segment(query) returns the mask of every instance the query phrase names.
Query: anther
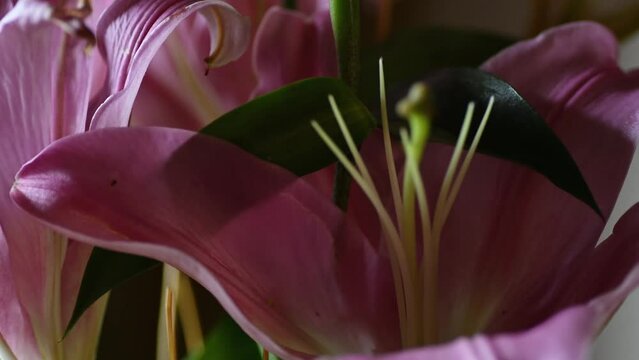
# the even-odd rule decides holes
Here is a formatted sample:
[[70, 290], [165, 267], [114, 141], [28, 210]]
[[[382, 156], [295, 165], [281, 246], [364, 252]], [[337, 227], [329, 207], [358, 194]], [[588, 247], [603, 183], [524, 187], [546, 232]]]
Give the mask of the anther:
[[81, 2], [79, 7], [75, 8], [61, 7], [57, 7], [53, 9], [52, 18], [56, 24], [62, 28], [62, 30], [68, 34], [84, 40], [87, 42], [85, 49], [88, 53], [95, 45], [96, 41], [93, 33], [83, 21], [92, 14], [92, 9], [91, 2], [87, 0]]

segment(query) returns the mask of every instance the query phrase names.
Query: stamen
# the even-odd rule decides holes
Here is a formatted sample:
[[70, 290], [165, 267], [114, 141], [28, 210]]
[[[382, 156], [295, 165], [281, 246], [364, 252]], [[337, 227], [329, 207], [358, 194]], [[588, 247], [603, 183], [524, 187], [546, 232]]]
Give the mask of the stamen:
[[191, 280], [184, 274], [180, 274], [180, 286], [177, 304], [178, 314], [180, 319], [180, 323], [183, 330], [186, 347], [188, 354], [199, 352], [203, 347], [204, 345], [203, 335], [198, 314], [197, 304], [195, 298], [191, 284]]
[[387, 106], [384, 69], [383, 64], [383, 60], [381, 57], [379, 61], [380, 97], [380, 101], [382, 125], [385, 154], [391, 189], [398, 227], [402, 224], [402, 211], [403, 207], [397, 174], [391, 142]]
[[457, 165], [458, 165], [462, 150], [466, 140], [473, 115], [475, 104], [472, 102], [468, 104], [466, 113], [458, 139], [445, 175], [437, 202], [434, 218], [433, 227], [434, 237], [437, 244], [439, 244], [439, 237], [443, 224], [443, 220], [442, 215], [446, 201], [449, 195], [449, 191]]
[[[410, 136], [406, 129], [401, 129], [400, 134], [406, 158], [404, 173], [403, 190], [400, 190], [394, 161], [387, 113], [383, 61], [379, 59], [380, 99], [385, 156], [399, 231], [393, 222], [379, 195], [372, 178], [359, 152], [333, 96], [329, 96], [330, 104], [353, 160], [349, 159], [316, 121], [310, 122], [313, 128], [367, 196], [378, 215], [388, 248], [395, 288], [403, 347], [437, 343], [438, 339], [438, 287], [440, 234], [475, 153], [494, 103], [495, 98], [491, 98], [471, 144], [461, 164], [460, 159], [469, 131], [475, 107], [474, 103], [469, 103], [452, 156], [443, 180], [432, 222], [424, 183], [421, 175], [420, 164], [430, 132], [431, 104], [427, 101], [428, 89], [425, 84], [417, 84], [411, 90], [408, 97], [398, 104], [398, 112], [408, 119], [411, 129]], [[415, 200], [419, 209], [419, 224], [421, 228], [422, 250], [421, 259], [417, 254], [417, 229], [415, 209]]]
[[[48, 231], [46, 235], [50, 238], [52, 245], [52, 250], [47, 252], [48, 262], [52, 265], [51, 276], [46, 283], [46, 290], [47, 296], [52, 300], [48, 302], [49, 312], [54, 315], [52, 321], [47, 323], [51, 326], [48, 328], [49, 336], [42, 336], [42, 333], [35, 333], [39, 348], [43, 346], [47, 347], [52, 354], [54, 359], [63, 359], [64, 350], [62, 342], [63, 336], [63, 328], [61, 316], [62, 302], [62, 272], [68, 244], [67, 238], [53, 231]], [[43, 325], [35, 327], [42, 329]], [[43, 344], [43, 340], [48, 342]]]
[[173, 299], [173, 292], [168, 286], [165, 291], [165, 302], [166, 330], [167, 340], [167, 349], [170, 360], [177, 360], [177, 354], [175, 332], [174, 320], [175, 314], [175, 307]]
[[[403, 254], [401, 245], [399, 242], [399, 235], [388, 214], [373, 184], [367, 182], [364, 177], [360, 174], [352, 163], [316, 121], [312, 121], [311, 124], [315, 130], [329, 148], [343, 165], [369, 198], [381, 218], [384, 227], [387, 228], [392, 236], [391, 239], [395, 251], [399, 254]], [[406, 259], [402, 259], [404, 264]]]
[[460, 169], [457, 177], [454, 182], [444, 208], [442, 215], [442, 223], [447, 218], [456, 198], [464, 178], [470, 165], [472, 159], [475, 153], [491, 112], [495, 101], [494, 96], [491, 96], [488, 104], [480, 124], [476, 132], [470, 147], [468, 150]]
[[[163, 264], [162, 288], [164, 292], [161, 296], [161, 300], [157, 332], [156, 353], [156, 360], [172, 360], [172, 353], [166, 350], [171, 347], [171, 341], [175, 342], [175, 327], [174, 327], [176, 311], [176, 304], [179, 298], [180, 282], [180, 271], [167, 264]], [[167, 293], [170, 289], [171, 296], [171, 302], [169, 305]], [[169, 326], [174, 331], [169, 332]]]
[[330, 104], [334, 115], [337, 121], [344, 138], [349, 149], [351, 153], [359, 171], [363, 176], [366, 181], [371, 184], [375, 184], [374, 183], [367, 168], [364, 163], [364, 162], [345, 122], [342, 115], [337, 106], [334, 96], [330, 95], [329, 94], [328, 99]]
[[268, 351], [264, 349], [263, 348], [262, 356], [263, 354], [262, 359], [265, 360], [269, 360], [269, 358], [270, 356]]
[[412, 279], [407, 267], [407, 260], [401, 242], [400, 237], [375, 188], [374, 184], [368, 183], [346, 156], [316, 121], [312, 121], [311, 124], [320, 137], [358, 184], [369, 200], [375, 209], [378, 215], [382, 229], [385, 235], [388, 240], [387, 245], [389, 249], [392, 270], [394, 279], [397, 302], [403, 341], [409, 336], [407, 333], [409, 329], [406, 324], [408, 319], [407, 315], [414, 306], [414, 293]]
[[[402, 196], [400, 191], [396, 168], [394, 160], [393, 151], [391, 142], [389, 125], [387, 105], [383, 59], [379, 58], [380, 104], [383, 136], [385, 155], [395, 213], [397, 223], [400, 228], [400, 238], [403, 231], [401, 227], [403, 223], [403, 218], [402, 214], [403, 208]], [[400, 314], [400, 323], [402, 331], [402, 344], [409, 344], [407, 327], [409, 327], [408, 322], [408, 315], [406, 311], [406, 306], [402, 303], [398, 301], [398, 305]], [[395, 285], [400, 283], [396, 278]]]
[[[210, 8], [210, 14], [213, 16], [212, 22], [215, 22], [216, 28], [217, 39], [211, 38], [211, 48], [217, 40], [214, 51], [207, 57], [204, 60], [207, 65], [205, 72], [205, 75], [208, 75], [209, 71], [213, 66], [215, 62], [221, 54], [225, 44], [225, 34], [224, 23], [222, 17], [219, 12], [217, 8], [213, 7], [214, 8]], [[205, 13], [205, 16], [207, 16], [209, 13]]]

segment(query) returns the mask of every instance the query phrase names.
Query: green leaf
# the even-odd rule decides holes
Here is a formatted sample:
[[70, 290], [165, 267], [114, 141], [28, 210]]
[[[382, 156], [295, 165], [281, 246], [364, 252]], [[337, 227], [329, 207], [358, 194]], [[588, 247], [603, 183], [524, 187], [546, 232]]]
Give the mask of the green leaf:
[[247, 335], [242, 330], [230, 317], [225, 316], [214, 328], [207, 336], [205, 340], [204, 349], [196, 354], [190, 354], [185, 360], [235, 360], [239, 359], [246, 360], [261, 360], [261, 352], [257, 344]]
[[[466, 68], [456, 68], [439, 71], [424, 80], [428, 85], [433, 115], [433, 140], [450, 143], [454, 143], [460, 130], [468, 103], [472, 101], [477, 104], [469, 134], [474, 134], [491, 96], [495, 96], [495, 103], [479, 145], [478, 151], [525, 165], [543, 175], [560, 188], [584, 202], [601, 216], [601, 212], [577, 165], [564, 145], [540, 115], [506, 82], [481, 70]], [[466, 145], [470, 144], [472, 137], [470, 135]]]
[[279, 165], [300, 176], [316, 171], [335, 162], [335, 158], [310, 125], [311, 120], [317, 121], [324, 129], [343, 149], [347, 149], [328, 101], [328, 95], [334, 95], [338, 105], [355, 140], [359, 143], [364, 140], [369, 133], [375, 126], [375, 120], [365, 106], [359, 101], [354, 93], [340, 80], [329, 78], [311, 78], [293, 84], [258, 98], [222, 116], [201, 130], [202, 133], [222, 138], [265, 160]]
[[486, 33], [439, 28], [426, 28], [404, 30], [394, 34], [381, 45], [362, 50], [362, 60], [361, 77], [358, 93], [364, 102], [376, 109], [379, 103], [378, 66], [378, 61], [381, 56], [384, 60], [387, 86], [390, 90], [399, 83], [420, 79], [430, 72], [436, 69], [451, 67], [476, 67], [500, 50], [512, 44], [514, 40]]
[[[203, 129], [202, 133], [224, 139], [265, 160], [279, 165], [301, 176], [318, 170], [334, 162], [335, 158], [309, 124], [311, 120], [315, 119], [344, 150], [346, 147], [328, 101], [329, 94], [334, 96], [355, 140], [360, 143], [375, 126], [374, 118], [346, 85], [337, 79], [323, 78], [315, 78], [296, 83], [256, 99], [224, 115]], [[67, 327], [67, 333], [86, 309], [94, 302], [111, 289], [130, 278], [160, 264], [156, 261], [128, 254], [118, 253], [96, 248], [94, 249], [85, 272], [71, 322]]]
[[151, 269], [161, 263], [144, 257], [110, 251], [95, 247], [93, 250], [87, 265], [71, 319], [66, 328], [65, 337], [82, 315], [92, 304], [109, 291], [129, 279]]

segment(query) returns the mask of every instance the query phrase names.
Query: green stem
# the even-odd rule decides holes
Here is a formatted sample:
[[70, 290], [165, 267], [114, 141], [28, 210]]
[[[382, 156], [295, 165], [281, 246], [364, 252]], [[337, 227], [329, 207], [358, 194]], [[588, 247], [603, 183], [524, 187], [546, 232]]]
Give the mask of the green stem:
[[[348, 84], [352, 89], [356, 89], [359, 76], [360, 58], [359, 60], [360, 26], [360, 7], [359, 0], [331, 0], [330, 5], [330, 10], [337, 53], [340, 78]], [[333, 191], [333, 200], [336, 205], [345, 211], [348, 203], [350, 184], [352, 179], [344, 167], [339, 163], [337, 163]]]
[[336, 45], [339, 68], [340, 78], [353, 88], [356, 88], [359, 75], [359, 71], [360, 61], [359, 57], [360, 29], [360, 5], [359, 0], [331, 0], [330, 5], [330, 10], [335, 41]]
[[333, 188], [333, 201], [336, 206], [345, 211], [348, 206], [348, 202], [350, 191], [350, 186], [352, 179], [350, 175], [346, 169], [339, 161], [336, 165], [336, 169], [333, 181], [334, 181]]

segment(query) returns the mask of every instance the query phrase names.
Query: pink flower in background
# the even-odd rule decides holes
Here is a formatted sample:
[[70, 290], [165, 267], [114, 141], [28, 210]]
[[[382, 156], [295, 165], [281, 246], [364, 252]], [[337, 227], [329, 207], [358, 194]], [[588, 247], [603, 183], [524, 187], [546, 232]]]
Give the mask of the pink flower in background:
[[[248, 334], [269, 350], [287, 359], [336, 356], [342, 359], [369, 359], [382, 352], [378, 359], [585, 359], [591, 343], [629, 292], [639, 284], [639, 208], [633, 207], [622, 217], [611, 236], [600, 246], [595, 246], [605, 223], [589, 208], [527, 168], [486, 156], [476, 156], [443, 231], [439, 256], [438, 344], [402, 350], [393, 279], [387, 249], [379, 244], [382, 234], [368, 202], [358, 190], [353, 193], [347, 218], [321, 191], [282, 169], [263, 162], [222, 141], [175, 128], [104, 129], [58, 141], [21, 169], [10, 195], [20, 207], [65, 234], [89, 244], [156, 258], [180, 269], [206, 287]], [[541, 113], [570, 151], [584, 175], [605, 217], [609, 216], [626, 173], [638, 133], [639, 73], [622, 73], [616, 65], [616, 43], [610, 32], [592, 23], [578, 23], [551, 30], [534, 39], [513, 46], [488, 61], [483, 67], [507, 79]], [[432, 144], [424, 155], [424, 176], [429, 195], [438, 189], [450, 155], [449, 147]], [[378, 136], [371, 137], [362, 149], [374, 179], [386, 179]], [[379, 180], [383, 200], [389, 192]]]
[[[93, 112], [88, 112], [91, 55], [89, 34], [75, 31], [83, 28], [82, 15], [72, 16], [75, 4], [55, 7], [46, 2], [24, 0], [13, 6], [12, 1], [0, 1], [0, 64], [0, 214], [0, 357], [8, 359], [81, 359], [92, 358], [96, 349], [104, 303], [99, 304], [86, 314], [65, 338], [62, 334], [71, 314], [83, 271], [92, 247], [69, 240], [63, 235], [41, 225], [14, 205], [9, 198], [9, 192], [19, 167], [52, 142], [65, 136], [85, 131]], [[125, 88], [133, 86], [137, 78], [143, 78], [130, 66], [140, 63], [149, 48], [158, 47], [174, 27], [184, 18], [198, 10], [219, 12], [229, 35], [218, 59], [221, 64], [238, 57], [245, 48], [248, 30], [241, 16], [226, 3], [219, 1], [140, 0], [136, 1], [116, 1], [106, 13], [97, 32], [101, 47], [120, 49], [119, 57], [110, 61], [109, 66], [116, 71], [118, 84]], [[131, 106], [118, 99], [121, 88], [113, 87], [113, 93], [106, 102], [128, 116]]]
[[197, 130], [221, 115], [253, 98], [292, 82], [313, 76], [332, 76], [337, 73], [336, 56], [330, 18], [328, 0], [296, 0], [296, 10], [286, 9], [279, 5], [283, 1], [271, 0], [231, 0], [230, 4], [249, 17], [253, 35], [250, 46], [240, 59], [224, 67], [210, 71], [205, 77], [206, 68], [201, 55], [208, 46], [208, 29], [203, 20], [194, 18], [182, 24], [159, 51], [145, 77], [133, 111], [132, 125], [160, 125]]

